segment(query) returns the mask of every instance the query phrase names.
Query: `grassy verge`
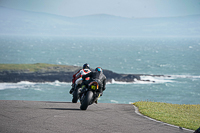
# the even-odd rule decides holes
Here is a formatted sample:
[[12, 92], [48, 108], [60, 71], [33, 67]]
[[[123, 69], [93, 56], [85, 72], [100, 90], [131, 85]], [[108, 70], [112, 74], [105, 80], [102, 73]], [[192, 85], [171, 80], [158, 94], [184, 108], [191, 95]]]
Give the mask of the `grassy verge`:
[[188, 105], [182, 104], [184, 105], [176, 104], [163, 103], [157, 102], [143, 101], [139, 101], [139, 102], [132, 103], [139, 108], [140, 113], [142, 113], [142, 114], [150, 117], [160, 121], [174, 125], [185, 128], [195, 130], [200, 127], [200, 105]]
[[36, 72], [41, 70], [45, 71], [58, 70], [64, 70], [68, 71], [66, 70], [70, 71], [76, 69], [77, 69], [77, 68], [73, 66], [61, 65], [49, 64], [41, 63], [37, 63], [35, 64], [0, 64], [0, 71], [10, 70], [19, 71], [25, 71]]

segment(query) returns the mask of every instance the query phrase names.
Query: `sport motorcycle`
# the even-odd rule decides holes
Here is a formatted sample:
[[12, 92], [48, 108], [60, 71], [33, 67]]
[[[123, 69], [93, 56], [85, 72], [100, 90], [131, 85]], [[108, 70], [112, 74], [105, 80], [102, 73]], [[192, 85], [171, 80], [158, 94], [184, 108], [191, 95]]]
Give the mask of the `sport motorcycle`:
[[81, 110], [85, 110], [89, 107], [88, 106], [92, 104], [96, 101], [97, 101], [98, 97], [99, 97], [97, 92], [99, 88], [99, 85], [97, 81], [93, 81], [89, 83], [87, 88], [84, 88], [81, 93], [83, 94], [80, 96], [80, 103], [81, 103], [80, 108]]

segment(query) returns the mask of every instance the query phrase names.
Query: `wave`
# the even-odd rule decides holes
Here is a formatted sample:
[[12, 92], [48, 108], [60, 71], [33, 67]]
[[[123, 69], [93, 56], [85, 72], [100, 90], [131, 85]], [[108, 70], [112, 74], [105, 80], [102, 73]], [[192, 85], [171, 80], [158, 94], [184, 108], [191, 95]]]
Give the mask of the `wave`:
[[71, 86], [71, 82], [61, 82], [57, 80], [53, 82], [45, 82], [41, 84], [46, 84], [54, 86], [69, 85], [70, 84]]
[[113, 79], [111, 79], [111, 82], [107, 82], [107, 84], [133, 84], [135, 82], [126, 82], [120, 81], [116, 81]]
[[188, 75], [171, 75], [171, 77], [178, 78], [187, 78], [196, 79], [200, 79], [200, 76], [196, 76]]
[[71, 85], [71, 83], [63, 82], [61, 82], [57, 80], [53, 82], [36, 82], [22, 81], [15, 83], [0, 83], [0, 90], [11, 89], [26, 89], [33, 88], [38, 89], [38, 88], [34, 86], [45, 85], [57, 86], [66, 85]]
[[112, 79], [110, 83], [109, 81], [108, 84], [148, 84], [163, 83], [171, 83], [176, 82], [177, 79], [182, 78], [196, 79], [200, 79], [200, 76], [184, 75], [169, 75], [159, 76], [150, 75], [146, 76], [140, 76], [141, 80], [134, 79], [134, 81], [132, 82], [114, 81], [116, 80]]
[[176, 78], [169, 76], [142, 76], [140, 77], [142, 81], [147, 81], [145, 82], [149, 81], [147, 82], [158, 83], [164, 83], [175, 82], [174, 79]]
[[115, 81], [114, 79], [110, 80], [112, 81], [107, 84], [148, 84], [161, 83], [174, 82], [176, 82], [172, 80], [175, 78], [166, 76], [161, 77], [159, 76], [160, 77], [150, 76], [141, 76], [141, 78], [140, 76], [141, 80], [134, 79], [134, 81], [132, 82]]
[[19, 88], [16, 83], [0, 83], [0, 90], [10, 89]]
[[[132, 82], [114, 81], [116, 80], [112, 79], [111, 82], [106, 83], [108, 84], [155, 84], [170, 83], [177, 82], [177, 79], [186, 79], [184, 78], [195, 80], [199, 80], [200, 78], [200, 76], [184, 75], [169, 75], [159, 76], [149, 75], [147, 76], [140, 76], [141, 80], [138, 80], [136, 79]], [[61, 82], [57, 80], [53, 82], [35, 82], [23, 81], [16, 83], [0, 83], [0, 90], [11, 89], [21, 89], [36, 88], [35, 86], [43, 85], [60, 86], [64, 85], [68, 86], [71, 85], [71, 82]]]
[[17, 82], [16, 84], [21, 85], [33, 85], [37, 83], [26, 81], [19, 81], [21, 82]]
[[110, 100], [111, 103], [120, 103], [118, 101], [114, 100]]

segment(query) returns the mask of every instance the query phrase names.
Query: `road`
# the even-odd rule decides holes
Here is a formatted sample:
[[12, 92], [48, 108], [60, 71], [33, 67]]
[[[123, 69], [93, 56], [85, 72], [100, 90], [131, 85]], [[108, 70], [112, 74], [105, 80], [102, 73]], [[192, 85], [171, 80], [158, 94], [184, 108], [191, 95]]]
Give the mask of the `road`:
[[192, 130], [184, 130], [161, 123], [154, 121], [148, 119], [142, 116], [135, 113], [135, 109], [133, 105], [129, 104], [120, 104], [102, 103], [94, 104], [88, 107], [87, 111], [83, 111], [79, 109], [80, 105], [79, 103], [59, 102], [41, 101], [24, 101], [0, 100], [0, 133], [192, 133]]

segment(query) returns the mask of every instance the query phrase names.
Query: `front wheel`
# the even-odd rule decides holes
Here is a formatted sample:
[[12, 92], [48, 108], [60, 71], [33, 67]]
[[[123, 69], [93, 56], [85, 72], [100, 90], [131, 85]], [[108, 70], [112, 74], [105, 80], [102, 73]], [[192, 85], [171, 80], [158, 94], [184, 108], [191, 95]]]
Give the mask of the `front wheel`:
[[90, 103], [93, 97], [93, 92], [92, 91], [88, 91], [85, 97], [84, 98], [83, 102], [81, 104], [80, 109], [82, 110], [86, 110]]

